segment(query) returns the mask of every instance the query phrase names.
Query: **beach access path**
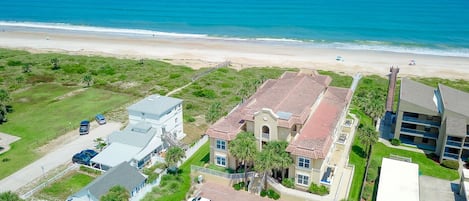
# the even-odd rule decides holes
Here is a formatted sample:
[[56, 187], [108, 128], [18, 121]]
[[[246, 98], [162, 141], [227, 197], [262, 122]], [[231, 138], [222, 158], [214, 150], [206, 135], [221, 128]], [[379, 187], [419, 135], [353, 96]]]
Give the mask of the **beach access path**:
[[[74, 140], [56, 147], [41, 158], [9, 176], [0, 181], [0, 192], [15, 191], [43, 176], [48, 172], [60, 166], [71, 162], [72, 156], [84, 149], [89, 149], [94, 148], [96, 138], [105, 138], [114, 131], [117, 131], [121, 128], [122, 124], [117, 122], [108, 122], [107, 124], [98, 126], [96, 122], [92, 122], [92, 128], [88, 135], [83, 135]], [[75, 129], [64, 135], [79, 135], [78, 130]]]

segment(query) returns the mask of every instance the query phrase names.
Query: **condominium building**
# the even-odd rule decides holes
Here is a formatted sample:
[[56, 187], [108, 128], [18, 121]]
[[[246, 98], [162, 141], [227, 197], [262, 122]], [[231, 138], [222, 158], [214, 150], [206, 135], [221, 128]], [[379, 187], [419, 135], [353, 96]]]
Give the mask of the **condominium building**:
[[436, 88], [431, 87], [403, 77], [401, 84], [398, 107], [396, 114], [394, 134], [394, 139], [399, 139], [402, 143], [414, 145], [420, 148], [433, 151], [439, 156], [439, 160], [448, 159], [456, 160], [461, 159], [467, 159], [469, 156], [469, 94], [449, 87], [441, 84]]
[[286, 72], [278, 80], [268, 80], [259, 87], [256, 93], [226, 116], [215, 123], [206, 132], [210, 138], [210, 162], [216, 165], [234, 169], [239, 166], [240, 162], [230, 155], [229, 144], [240, 132], [245, 131], [252, 132], [255, 136], [259, 150], [269, 141], [287, 141], [289, 144], [286, 151], [290, 153], [294, 163], [285, 173], [285, 178], [295, 178], [296, 188], [305, 188], [313, 182], [319, 184], [323, 178], [327, 179], [328, 175], [333, 174], [335, 164], [329, 164], [330, 158], [334, 145], [334, 141], [338, 139], [339, 129], [346, 115], [351, 98], [352, 93], [350, 89], [329, 86], [332, 79], [328, 76], [319, 75], [315, 72], [310, 74]]

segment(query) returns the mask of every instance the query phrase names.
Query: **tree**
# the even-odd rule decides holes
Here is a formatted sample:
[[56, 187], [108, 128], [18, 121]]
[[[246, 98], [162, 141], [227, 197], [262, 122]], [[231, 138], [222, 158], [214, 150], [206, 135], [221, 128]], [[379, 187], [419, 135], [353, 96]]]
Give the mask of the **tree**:
[[102, 196], [101, 195], [100, 201], [128, 201], [130, 198], [130, 194], [125, 187], [118, 185], [111, 188], [108, 193]]
[[263, 180], [263, 184], [262, 188], [265, 189], [266, 189], [267, 183], [266, 176], [267, 178], [267, 172], [271, 170], [274, 166], [273, 161], [273, 154], [268, 150], [264, 149], [256, 155], [255, 162], [255, 170], [263, 175], [262, 180]]
[[181, 148], [176, 146], [173, 146], [168, 149], [168, 150], [165, 157], [165, 162], [167, 163], [168, 167], [173, 167], [177, 166], [177, 163], [182, 160], [185, 156], [185, 152]]
[[87, 87], [90, 87], [91, 82], [93, 81], [92, 76], [91, 74], [85, 74], [83, 78], [83, 81], [87, 83]]
[[52, 70], [56, 70], [60, 69], [59, 62], [60, 61], [56, 58], [53, 58], [52, 60], [51, 58], [51, 62], [53, 66], [52, 65]]
[[212, 123], [216, 121], [221, 115], [221, 104], [220, 102], [216, 102], [210, 105], [207, 113], [205, 117], [205, 118], [208, 123]]
[[229, 143], [229, 147], [230, 153], [231, 155], [239, 160], [241, 160], [244, 166], [244, 177], [245, 185], [247, 185], [247, 163], [248, 163], [254, 160], [258, 152], [256, 144], [256, 140], [253, 133], [247, 132], [242, 132], [237, 135], [235, 139]]
[[0, 193], [0, 200], [3, 201], [22, 201], [24, 200], [20, 198], [17, 194], [10, 191], [8, 191], [6, 192]]
[[293, 160], [288, 152], [286, 152], [286, 149], [288, 145], [288, 142], [284, 141], [270, 141], [265, 147], [265, 148], [268, 152], [272, 154], [272, 159], [273, 167], [276, 171], [274, 171], [274, 177], [277, 177], [277, 170], [282, 172], [281, 178], [283, 179], [284, 174], [283, 173], [286, 168], [293, 164]]
[[7, 106], [11, 99], [9, 94], [8, 91], [4, 90], [5, 89], [0, 89], [0, 123], [4, 121], [6, 121], [6, 115], [8, 111], [7, 110]]
[[365, 147], [365, 152], [368, 157], [371, 146], [375, 144], [378, 140], [379, 138], [378, 134], [373, 128], [369, 126], [365, 126], [361, 124], [359, 127], [358, 132], [358, 137], [360, 141]]

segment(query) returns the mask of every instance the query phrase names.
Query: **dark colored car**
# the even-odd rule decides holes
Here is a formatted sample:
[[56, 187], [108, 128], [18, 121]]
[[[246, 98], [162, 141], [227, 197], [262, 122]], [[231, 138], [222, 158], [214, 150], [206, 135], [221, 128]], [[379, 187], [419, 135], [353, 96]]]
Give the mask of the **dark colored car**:
[[96, 151], [89, 149], [87, 149], [82, 151], [79, 153], [85, 154], [89, 156], [91, 158], [95, 157], [98, 153]]
[[90, 163], [91, 157], [86, 154], [82, 153], [79, 153], [75, 154], [72, 158], [72, 162], [75, 163], [87, 165], [91, 164]]
[[104, 116], [105, 115], [99, 114], [98, 113], [95, 117], [97, 123], [101, 125], [106, 124], [106, 120]]
[[80, 135], [84, 135], [89, 133], [90, 126], [90, 122], [87, 120], [83, 120], [82, 122], [81, 120], [79, 131]]

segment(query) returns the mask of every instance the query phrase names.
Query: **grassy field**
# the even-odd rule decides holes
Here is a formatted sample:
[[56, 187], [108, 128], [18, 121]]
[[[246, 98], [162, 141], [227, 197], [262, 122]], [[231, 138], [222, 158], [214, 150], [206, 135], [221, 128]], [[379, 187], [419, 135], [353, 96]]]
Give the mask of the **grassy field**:
[[459, 175], [457, 171], [442, 166], [438, 163], [432, 160], [422, 153], [413, 152], [394, 148], [388, 147], [382, 143], [378, 143], [373, 147], [372, 160], [376, 160], [380, 165], [383, 157], [389, 157], [391, 154], [406, 157], [411, 158], [413, 163], [419, 164], [419, 170], [421, 174], [447, 180], [455, 180], [459, 178]]
[[186, 162], [180, 166], [180, 171], [179, 175], [169, 175], [165, 176], [164, 181], [161, 182], [160, 187], [153, 188], [152, 192], [148, 193], [143, 199], [143, 201], [166, 201], [185, 200], [187, 192], [189, 191], [191, 185], [190, 168], [191, 165], [199, 165], [207, 163], [209, 158], [209, 152], [210, 146], [208, 141], [190, 158]]
[[[35, 149], [45, 144], [49, 141], [73, 129], [77, 128], [80, 120], [87, 119], [92, 119], [95, 114], [100, 113], [104, 113], [122, 105], [127, 102], [135, 98], [129, 95], [107, 91], [101, 89], [89, 88], [83, 91], [75, 91], [81, 87], [67, 87], [56, 84], [40, 84], [32, 87], [24, 91], [12, 94], [14, 100], [13, 104], [14, 112], [8, 115], [8, 122], [0, 126], [0, 132], [12, 134], [22, 138], [11, 145], [12, 149], [9, 151], [0, 155], [0, 178], [3, 178], [32, 162], [40, 156]], [[68, 93], [71, 96], [63, 96]], [[71, 95], [72, 90], [76, 92]]]
[[35, 198], [53, 201], [66, 200], [67, 197], [77, 192], [91, 182], [95, 178], [88, 175], [77, 172], [74, 172], [55, 182], [43, 189], [38, 193], [34, 195]]

